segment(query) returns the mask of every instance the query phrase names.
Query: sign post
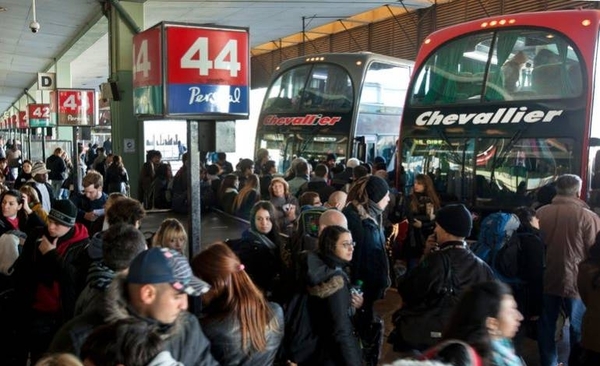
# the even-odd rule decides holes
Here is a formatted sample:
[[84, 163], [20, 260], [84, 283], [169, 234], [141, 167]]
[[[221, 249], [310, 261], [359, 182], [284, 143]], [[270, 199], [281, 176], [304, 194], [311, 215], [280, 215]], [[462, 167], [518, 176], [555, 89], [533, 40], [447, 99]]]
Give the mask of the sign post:
[[184, 119], [188, 121], [188, 160], [186, 164], [188, 175], [189, 228], [188, 233], [190, 242], [189, 257], [191, 258], [201, 250], [201, 233], [200, 170], [200, 156], [199, 125], [247, 118], [249, 114], [249, 36], [247, 28], [193, 25], [163, 22], [135, 36], [133, 43], [134, 75], [134, 110], [139, 119], [159, 119], [169, 118]]

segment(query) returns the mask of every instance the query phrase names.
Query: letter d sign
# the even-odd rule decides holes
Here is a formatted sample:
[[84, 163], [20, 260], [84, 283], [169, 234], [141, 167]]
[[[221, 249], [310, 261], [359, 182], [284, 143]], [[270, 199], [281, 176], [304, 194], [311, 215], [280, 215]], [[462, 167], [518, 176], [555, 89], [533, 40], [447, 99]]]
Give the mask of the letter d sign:
[[53, 90], [56, 88], [55, 85], [55, 73], [38, 73], [38, 90]]

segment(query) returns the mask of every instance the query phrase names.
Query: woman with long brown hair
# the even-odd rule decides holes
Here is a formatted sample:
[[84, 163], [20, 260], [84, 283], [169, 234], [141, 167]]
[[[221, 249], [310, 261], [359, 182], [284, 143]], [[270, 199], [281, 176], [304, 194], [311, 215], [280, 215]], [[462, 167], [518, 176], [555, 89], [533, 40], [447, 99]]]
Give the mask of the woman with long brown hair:
[[217, 195], [218, 203], [223, 210], [224, 211], [230, 214], [233, 214], [233, 207], [235, 199], [238, 194], [239, 179], [237, 175], [233, 174], [227, 174], [223, 179], [221, 184]]
[[250, 218], [250, 212], [255, 203], [260, 200], [260, 181], [258, 175], [254, 174], [250, 174], [247, 178], [244, 187], [240, 190], [238, 194], [235, 198], [233, 204], [233, 211], [236, 216], [243, 218], [247, 220]]
[[112, 162], [106, 170], [106, 177], [105, 181], [106, 187], [106, 192], [109, 194], [115, 192], [126, 194], [127, 192], [127, 185], [129, 182], [128, 174], [120, 156], [115, 154], [112, 158]]
[[229, 247], [221, 242], [212, 245], [192, 259], [192, 271], [203, 280], [210, 284], [211, 288], [202, 298], [204, 307], [200, 320], [204, 332], [210, 341], [212, 354], [221, 365], [255, 365], [260, 366], [273, 364], [275, 357], [283, 336], [283, 311], [279, 305], [267, 301], [262, 293], [254, 284], [246, 272], [244, 265]]
[[418, 174], [415, 178], [413, 190], [412, 194], [408, 197], [408, 208], [407, 212], [410, 225], [408, 235], [402, 249], [404, 258], [408, 261], [409, 268], [414, 267], [423, 254], [426, 239], [432, 234], [435, 227], [435, 214], [440, 208], [440, 201], [436, 192], [434, 184], [430, 176], [423, 174]]

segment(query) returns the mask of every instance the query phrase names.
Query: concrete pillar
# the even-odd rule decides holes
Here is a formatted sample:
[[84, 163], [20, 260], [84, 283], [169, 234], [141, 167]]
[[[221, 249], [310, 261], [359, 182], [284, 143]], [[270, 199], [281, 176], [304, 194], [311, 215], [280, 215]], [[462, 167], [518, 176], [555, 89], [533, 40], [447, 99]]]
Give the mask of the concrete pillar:
[[[136, 120], [133, 108], [133, 54], [132, 45], [134, 33], [117, 9], [112, 5], [109, 20], [109, 46], [110, 68], [110, 80], [117, 83], [121, 101], [111, 101], [111, 116], [112, 120], [111, 131], [112, 148], [114, 154], [122, 156], [123, 162], [129, 174], [132, 197], [137, 198], [139, 171], [145, 160], [143, 133], [143, 121]], [[120, 1], [122, 8], [139, 27], [143, 29], [144, 15], [144, 9], [141, 3], [126, 2]], [[134, 151], [125, 151], [124, 140], [134, 139], [135, 143]]]
[[[72, 88], [71, 67], [71, 61], [66, 61], [58, 60], [56, 63], [56, 88]], [[56, 127], [57, 131], [57, 136], [53, 137], [56, 139], [63, 140], [71, 140], [73, 136], [73, 127], [69, 126]], [[72, 143], [76, 146], [76, 141]]]

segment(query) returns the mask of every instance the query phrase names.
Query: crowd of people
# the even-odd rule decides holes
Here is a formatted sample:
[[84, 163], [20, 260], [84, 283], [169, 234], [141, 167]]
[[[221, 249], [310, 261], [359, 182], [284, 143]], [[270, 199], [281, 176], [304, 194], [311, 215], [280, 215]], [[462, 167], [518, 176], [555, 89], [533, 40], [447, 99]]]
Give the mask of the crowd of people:
[[558, 177], [534, 206], [514, 209], [520, 225], [515, 232], [520, 241], [519, 282], [502, 282], [493, 263], [478, 257], [469, 247], [474, 225], [472, 213], [461, 203], [442, 205], [429, 174], [416, 175], [410, 192], [395, 189], [381, 157], [371, 165], [350, 158], [340, 170], [333, 155], [315, 166], [300, 157], [294, 160], [288, 173], [279, 175], [267, 152], [261, 151], [255, 159], [242, 159], [235, 168], [221, 152], [214, 164], [200, 166], [203, 207], [214, 207], [250, 222], [240, 238], [224, 239], [189, 258], [187, 229], [176, 218], [165, 219], [148, 240], [139, 229], [148, 208], [173, 208], [174, 200], [187, 207], [187, 157], [174, 178], [158, 151], [149, 151], [140, 175], [139, 200], [130, 197], [122, 189], [123, 178], [107, 184], [108, 177], [128, 175], [116, 154], [101, 173], [98, 164], [107, 160], [100, 149], [82, 180], [82, 190], [63, 198], [60, 191], [64, 185], [47, 178], [54, 168], [70, 167], [59, 147], [47, 162], [23, 163], [16, 176], [30, 175], [19, 188], [6, 189], [0, 196], [0, 282], [3, 292], [1, 317], [7, 340], [1, 344], [2, 363], [8, 365], [340, 365], [378, 365], [380, 359], [385, 327], [374, 306], [393, 285], [402, 299], [393, 318], [394, 331], [387, 337], [398, 357], [395, 366], [420, 361], [443, 365], [524, 366], [521, 356], [523, 337], [537, 337], [542, 366], [557, 366], [556, 336], [559, 313], [569, 319], [570, 365], [596, 365], [600, 354], [596, 333], [600, 302], [598, 282], [600, 270], [600, 218], [580, 200], [581, 178], [569, 174]]

